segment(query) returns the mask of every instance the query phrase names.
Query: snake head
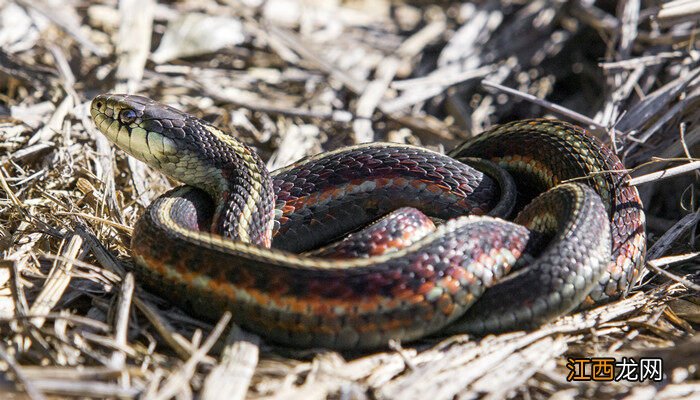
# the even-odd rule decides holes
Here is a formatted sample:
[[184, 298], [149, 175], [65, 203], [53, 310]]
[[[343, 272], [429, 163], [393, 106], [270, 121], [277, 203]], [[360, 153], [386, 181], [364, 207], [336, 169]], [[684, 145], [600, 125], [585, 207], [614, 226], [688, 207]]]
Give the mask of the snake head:
[[[171, 107], [141, 96], [121, 94], [102, 94], [93, 99], [90, 112], [97, 128], [109, 139], [125, 152], [174, 179], [208, 192], [213, 199], [218, 199], [218, 203], [213, 230], [217, 232], [232, 231], [228, 226], [240, 226], [243, 233], [231, 232], [229, 236], [247, 238], [245, 230], [249, 224], [234, 224], [227, 219], [233, 214], [224, 212], [224, 204], [233, 203], [254, 226], [271, 226], [260, 239], [251, 240], [257, 243], [268, 243], [271, 229], [274, 201], [267, 202], [269, 196], [273, 196], [271, 180], [263, 162], [253, 150], [228, 134], [202, 120]], [[244, 182], [243, 190], [237, 186]]]
[[125, 152], [176, 180], [200, 188], [215, 196], [223, 190], [225, 178], [221, 173], [232, 161], [224, 156], [231, 154], [231, 147], [244, 146], [237, 140], [205, 122], [174, 108], [142, 96], [122, 94], [102, 94], [94, 98], [91, 104], [91, 115], [98, 129], [109, 139]]
[[[177, 163], [178, 153], [182, 153], [181, 146], [186, 134], [183, 128], [186, 122], [187, 115], [173, 108], [141, 96], [117, 94], [103, 94], [94, 98], [91, 104], [91, 115], [98, 129], [122, 150], [151, 166], [172, 175], [166, 165]], [[174, 175], [175, 180], [180, 178]]]

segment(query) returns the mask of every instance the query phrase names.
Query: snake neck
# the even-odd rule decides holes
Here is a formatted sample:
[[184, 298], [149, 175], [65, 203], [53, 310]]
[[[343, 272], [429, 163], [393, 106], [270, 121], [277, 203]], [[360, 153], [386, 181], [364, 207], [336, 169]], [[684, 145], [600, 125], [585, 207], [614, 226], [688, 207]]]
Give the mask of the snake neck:
[[220, 169], [224, 184], [212, 195], [217, 205], [211, 227], [212, 232], [243, 242], [267, 247], [271, 245], [274, 216], [274, 195], [271, 178], [265, 166], [260, 159], [252, 160], [245, 157], [233, 157], [230, 163]]
[[274, 220], [274, 207], [275, 199], [272, 179], [263, 161], [255, 151], [232, 136], [192, 116], [184, 126], [197, 133], [188, 136], [201, 138], [196, 142], [189, 142], [186, 147], [190, 148], [189, 153], [198, 157], [194, 167], [188, 172], [179, 171], [177, 179], [206, 191], [211, 195], [216, 205], [211, 227], [211, 232], [239, 241], [266, 247], [270, 247]]

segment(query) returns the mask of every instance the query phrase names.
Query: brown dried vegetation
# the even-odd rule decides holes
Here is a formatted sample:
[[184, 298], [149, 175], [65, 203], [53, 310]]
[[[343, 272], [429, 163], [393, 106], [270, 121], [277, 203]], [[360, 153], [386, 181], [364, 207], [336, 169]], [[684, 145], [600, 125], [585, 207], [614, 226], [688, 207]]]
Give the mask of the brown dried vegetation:
[[[473, 2], [272, 0], [138, 1], [66, 2], [47, 0], [0, 1], [0, 365], [2, 398], [91, 397], [194, 398], [514, 398], [689, 398], [700, 395], [700, 342], [694, 332], [700, 322], [700, 274], [698, 250], [700, 139], [700, 69], [697, 28], [700, 9], [697, 1], [477, 1]], [[225, 317], [215, 327], [186, 315], [140, 289], [128, 271], [130, 229], [146, 205], [173, 183], [113, 148], [91, 123], [86, 108], [93, 95], [108, 91], [140, 93], [178, 106], [237, 134], [242, 140], [256, 147], [274, 170], [306, 155], [358, 142], [387, 140], [445, 149], [493, 124], [524, 117], [556, 116], [586, 126], [616, 149], [632, 172], [646, 205], [650, 246], [647, 271], [629, 298], [558, 320], [538, 330], [475, 339], [464, 336], [433, 338], [402, 347], [398, 342], [385, 352], [364, 355], [282, 349], [238, 329], [229, 329]], [[663, 357], [666, 376], [663, 382], [566, 382], [566, 356]]]

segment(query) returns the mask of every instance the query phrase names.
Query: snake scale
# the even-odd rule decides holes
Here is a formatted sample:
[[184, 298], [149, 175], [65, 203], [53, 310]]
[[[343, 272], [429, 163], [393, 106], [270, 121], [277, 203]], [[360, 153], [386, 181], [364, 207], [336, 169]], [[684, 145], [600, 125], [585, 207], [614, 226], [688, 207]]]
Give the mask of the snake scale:
[[[144, 97], [106, 93], [93, 99], [90, 112], [98, 129], [124, 151], [186, 185], [172, 190], [153, 201], [136, 224], [131, 244], [137, 278], [150, 289], [200, 317], [215, 318], [228, 309], [240, 325], [275, 342], [296, 347], [323, 347], [337, 349], [367, 349], [385, 346], [391, 338], [408, 342], [439, 331], [482, 333], [532, 328], [576, 308], [624, 295], [641, 272], [646, 245], [642, 205], [636, 189], [625, 184], [628, 176], [615, 154], [581, 128], [559, 121], [539, 119], [502, 124], [455, 148], [447, 155], [408, 145], [375, 143], [347, 147], [316, 155], [270, 174], [256, 152], [229, 134], [197, 118]], [[442, 222], [436, 228], [415, 228], [424, 217], [414, 207]], [[513, 208], [521, 210], [512, 222], [497, 218]], [[468, 165], [499, 165], [486, 174]], [[351, 231], [355, 232], [335, 244], [329, 244]], [[492, 170], [508, 171], [507, 180]]]

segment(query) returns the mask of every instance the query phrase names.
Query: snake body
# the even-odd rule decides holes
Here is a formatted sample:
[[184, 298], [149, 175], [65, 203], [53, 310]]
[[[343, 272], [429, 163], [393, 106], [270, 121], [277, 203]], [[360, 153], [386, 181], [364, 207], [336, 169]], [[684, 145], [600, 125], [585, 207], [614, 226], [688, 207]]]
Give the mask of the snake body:
[[[559, 121], [538, 119], [513, 122], [496, 127], [457, 147], [449, 153], [453, 157], [479, 157], [492, 160], [509, 172], [519, 184], [520, 201], [526, 201], [537, 194], [555, 187], [564, 181], [581, 182], [591, 186], [601, 198], [610, 221], [612, 245], [606, 268], [586, 300], [589, 305], [626, 294], [640, 273], [643, 266], [646, 247], [645, 218], [637, 189], [625, 184], [629, 177], [622, 162], [611, 150], [579, 127]], [[462, 317], [463, 325], [473, 332], [497, 331], [507, 329], [502, 321], [510, 321], [518, 311], [514, 309], [507, 311], [502, 301], [503, 296], [527, 297], [531, 292], [531, 288], [541, 282], [540, 271], [532, 269], [516, 282], [510, 281], [495, 287]], [[567, 265], [566, 253], [562, 253], [557, 263]]]
[[[308, 158], [270, 174], [252, 149], [212, 125], [170, 107], [139, 96], [105, 94], [94, 98], [90, 111], [98, 129], [126, 152], [190, 186], [176, 188], [156, 199], [138, 221], [131, 241], [138, 279], [179, 306], [211, 319], [230, 309], [237, 323], [278, 343], [295, 346], [352, 349], [381, 347], [391, 339], [410, 341], [438, 331], [452, 324], [450, 329], [477, 333], [533, 327], [578, 307], [585, 300], [594, 301], [623, 294], [639, 274], [645, 249], [644, 219], [637, 190], [623, 185], [627, 177], [617, 156], [581, 129], [563, 122], [531, 120], [502, 125], [462, 145], [447, 156], [416, 147], [385, 143], [357, 145]], [[297, 254], [329, 242], [399, 207], [415, 207], [446, 222], [395, 250], [368, 254], [361, 258], [320, 257], [321, 253]], [[513, 173], [521, 196], [529, 200], [537, 192], [548, 190], [527, 204], [512, 223], [489, 216], [466, 215], [502, 212], [511, 208], [496, 199], [513, 195], [503, 179], [481, 173], [458, 160], [468, 156], [489, 159]], [[371, 234], [361, 230], [356, 236], [376, 236], [388, 229], [380, 219]], [[521, 268], [516, 277], [503, 279], [513, 268]]]

